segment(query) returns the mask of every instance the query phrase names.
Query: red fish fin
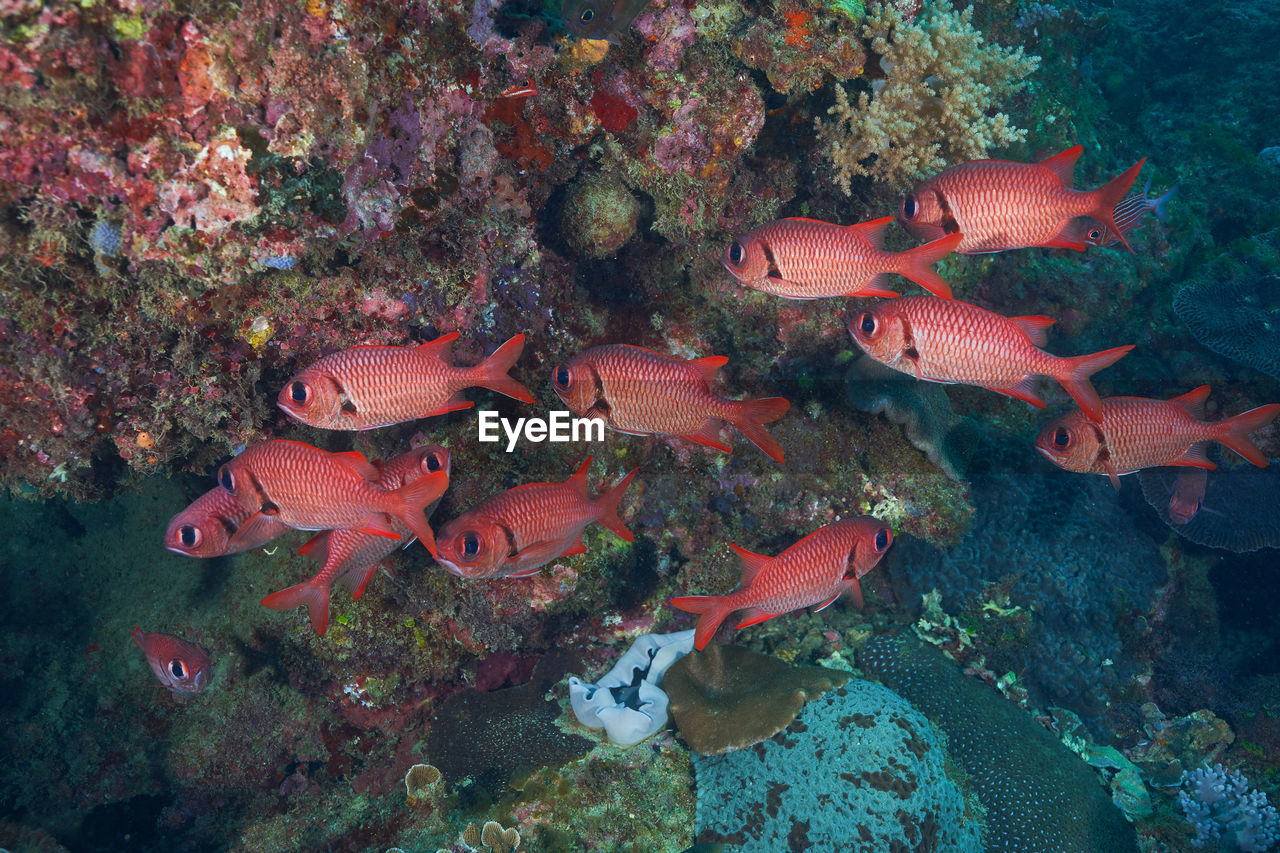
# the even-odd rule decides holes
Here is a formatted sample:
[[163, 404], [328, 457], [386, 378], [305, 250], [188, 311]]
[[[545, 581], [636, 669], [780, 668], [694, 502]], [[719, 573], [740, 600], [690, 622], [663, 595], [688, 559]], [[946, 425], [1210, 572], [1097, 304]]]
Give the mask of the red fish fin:
[[338, 459], [359, 473], [363, 477], [371, 482], [376, 482], [379, 475], [379, 467], [368, 461], [364, 455], [358, 451], [334, 452], [332, 456]]
[[504, 576], [507, 578], [524, 578], [539, 574], [545, 566], [539, 565], [539, 566], [515, 572]]
[[757, 607], [749, 607], [743, 610], [742, 618], [736, 626], [737, 630], [754, 625], [773, 618], [782, 614], [765, 611]]
[[1122, 229], [1114, 220], [1114, 208], [1128, 193], [1145, 162], [1145, 157], [1111, 181], [1090, 193], [1094, 208], [1089, 213], [1114, 232], [1126, 249], [1133, 251], [1126, 239]]
[[1115, 491], [1119, 492], [1121, 488], [1121, 484], [1118, 473], [1115, 468], [1109, 460], [1101, 460], [1102, 465]]
[[588, 473], [592, 460], [593, 456], [588, 456], [582, 464], [569, 479], [565, 481], [565, 484], [573, 489], [584, 499], [589, 499], [588, 480], [587, 482]]
[[745, 437], [778, 463], [784, 462], [784, 453], [777, 441], [764, 429], [763, 424], [774, 422], [785, 415], [790, 405], [786, 399], [779, 397], [751, 399], [741, 401], [737, 417], [732, 423]]
[[1019, 326], [1035, 346], [1042, 347], [1047, 344], [1047, 330], [1055, 323], [1055, 319], [1042, 315], [1013, 317], [1009, 319]]
[[238, 553], [265, 543], [281, 535], [288, 529], [275, 519], [263, 513], [258, 512], [249, 517], [228, 539], [228, 553]]
[[597, 521], [627, 542], [634, 541], [634, 537], [617, 514], [617, 507], [637, 472], [635, 468], [594, 503], [597, 508]]
[[432, 417], [470, 408], [474, 406], [474, 402], [464, 399], [461, 390], [451, 396], [441, 407], [426, 414], [425, 417]]
[[1208, 385], [1202, 385], [1182, 395], [1170, 399], [1169, 402], [1174, 403], [1182, 407], [1193, 417], [1199, 420], [1203, 419], [1205, 415], [1205, 404], [1212, 388]]
[[695, 433], [685, 434], [679, 437], [728, 453], [732, 453], [732, 448], [720, 440], [720, 422], [714, 418], [710, 418], [702, 429]]
[[952, 289], [931, 266], [954, 252], [963, 239], [964, 234], [954, 233], [915, 248], [894, 255], [896, 271], [940, 298], [953, 299]]
[[349, 591], [352, 599], [357, 600], [362, 596], [367, 585], [382, 561], [376, 561], [366, 567], [349, 569], [336, 581]]
[[[1049, 239], [1043, 244], [1045, 247], [1070, 249], [1077, 251], [1084, 251], [1089, 247], [1089, 243], [1084, 239], [1090, 227], [1091, 217], [1076, 217], [1065, 223], [1054, 236]], [[1096, 223], [1093, 227], [1097, 227]]]
[[297, 556], [312, 557], [323, 563], [327, 558], [328, 548], [331, 531], [323, 531], [310, 539], [299, 548], [296, 552]]
[[864, 606], [863, 598], [861, 593], [859, 581], [853, 577], [848, 583], [846, 588], [858, 609], [862, 609]]
[[444, 335], [429, 342], [425, 342], [416, 348], [416, 352], [422, 355], [428, 355], [435, 356], [444, 360], [453, 342], [460, 337], [459, 332], [453, 332]]
[[307, 607], [310, 620], [316, 633], [322, 637], [326, 632], [329, 615], [330, 595], [329, 585], [312, 578], [302, 583], [269, 595], [261, 600], [261, 605], [278, 610], [288, 610], [303, 605]]
[[774, 558], [769, 556], [754, 553], [733, 544], [729, 544], [730, 549], [739, 557], [741, 565], [741, 585], [745, 587], [750, 585], [756, 577]]
[[847, 297], [867, 298], [871, 297], [890, 298], [897, 298], [901, 295], [887, 287], [888, 276], [882, 273], [875, 276], [866, 284], [852, 291], [842, 294]]
[[840, 597], [840, 593], [837, 593], [826, 600], [814, 606], [813, 612], [819, 612], [831, 605]]
[[582, 540], [582, 535], [580, 531], [574, 542], [563, 552], [558, 556], [562, 557], [583, 554], [588, 551]]
[[367, 518], [363, 526], [359, 528], [352, 528], [355, 532], [399, 541], [402, 537], [389, 524], [384, 513], [374, 513]]
[[400, 502], [400, 508], [396, 515], [424, 545], [434, 558], [438, 558], [433, 531], [427, 521], [426, 510], [442, 496], [449, 486], [449, 475], [442, 470], [426, 474], [404, 485], [394, 493]]
[[1046, 408], [1045, 403], [1036, 390], [1036, 375], [1029, 375], [1016, 385], [1005, 388], [1001, 388], [986, 386], [991, 390], [1026, 402], [1038, 408]]
[[722, 356], [710, 356], [689, 361], [688, 364], [696, 369], [708, 383], [713, 382], [718, 371], [722, 367], [729, 361], [728, 357]]
[[1258, 467], [1267, 467], [1268, 460], [1250, 439], [1249, 435], [1272, 422], [1280, 413], [1280, 404], [1269, 404], [1251, 410], [1219, 422], [1214, 425], [1217, 440]]
[[884, 233], [888, 225], [895, 220], [897, 216], [888, 216], [881, 218], [847, 226], [850, 230], [855, 230], [875, 248], [880, 250], [883, 246]]
[[145, 644], [145, 635], [138, 626], [135, 625], [131, 632], [131, 637], [137, 646], [146, 654], [147, 650]]
[[476, 374], [473, 378], [477, 385], [529, 404], [534, 403], [534, 398], [527, 388], [508, 374], [522, 353], [526, 338], [522, 332], [514, 336], [504, 343], [488, 358], [473, 369]]
[[694, 648], [700, 651], [705, 648], [723, 621], [733, 611], [725, 606], [725, 597], [696, 595], [670, 598], [668, 603], [678, 610], [700, 615], [695, 631]]
[[1083, 149], [1081, 145], [1075, 145], [1043, 161], [1039, 165], [1049, 169], [1061, 180], [1064, 187], [1071, 188], [1073, 184], [1075, 166], [1082, 153]]
[[1095, 353], [1062, 359], [1060, 363], [1065, 367], [1065, 371], [1055, 377], [1084, 413], [1095, 423], [1102, 424], [1102, 402], [1088, 379], [1091, 375], [1113, 364], [1134, 348], [1131, 344]]
[[[1208, 442], [1197, 442], [1189, 447], [1184, 453], [1175, 460], [1169, 463], [1170, 466], [1188, 467], [1209, 470], [1215, 470], [1217, 466], [1207, 458]], [[1266, 464], [1265, 458], [1262, 464]]]

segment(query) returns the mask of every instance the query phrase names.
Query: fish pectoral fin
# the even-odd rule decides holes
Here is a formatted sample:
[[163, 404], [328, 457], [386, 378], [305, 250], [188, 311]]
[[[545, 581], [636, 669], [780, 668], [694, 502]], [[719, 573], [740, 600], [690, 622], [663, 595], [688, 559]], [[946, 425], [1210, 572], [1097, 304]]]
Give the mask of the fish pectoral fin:
[[1024, 401], [1038, 408], [1045, 408], [1046, 404], [1035, 388], [1037, 378], [1036, 375], [1028, 375], [1016, 385], [1006, 388], [989, 387], [990, 390]]
[[814, 606], [813, 612], [818, 612], [823, 610], [835, 602], [840, 597], [840, 593], [837, 594]]
[[443, 404], [438, 408], [424, 415], [424, 417], [432, 417], [470, 408], [474, 406], [474, 402], [464, 399], [461, 390], [453, 395]]
[[1119, 492], [1121, 488], [1121, 484], [1119, 478], [1119, 474], [1112, 463], [1107, 458], [1099, 461], [1100, 462], [1108, 477], [1115, 491]]
[[282, 533], [284, 529], [279, 521], [262, 512], [251, 514], [228, 539], [228, 547], [234, 549], [242, 548], [244, 543], [262, 543]]
[[732, 453], [732, 448], [719, 439], [721, 425], [718, 419], [712, 418], [706, 422], [702, 428], [695, 433], [683, 434], [679, 437], [717, 449], [728, 453]]
[[1082, 230], [1074, 218], [1064, 223], [1056, 234], [1043, 244], [1046, 247], [1071, 249], [1083, 252], [1089, 245], [1081, 239], [1081, 235], [1088, 232]]
[[769, 612], [757, 607], [750, 607], [742, 610], [743, 618], [738, 623], [736, 627], [739, 629], [763, 622], [782, 614]]
[[363, 526], [354, 530], [365, 534], [398, 540], [403, 537], [391, 527], [384, 513], [376, 513], [367, 518]]
[[1217, 466], [1207, 458], [1208, 442], [1197, 442], [1189, 447], [1183, 454], [1169, 464], [1173, 466], [1193, 467], [1209, 470], [1215, 470]]
[[559, 555], [562, 557], [587, 553], [587, 549], [582, 540], [581, 531], [575, 540], [565, 551]]

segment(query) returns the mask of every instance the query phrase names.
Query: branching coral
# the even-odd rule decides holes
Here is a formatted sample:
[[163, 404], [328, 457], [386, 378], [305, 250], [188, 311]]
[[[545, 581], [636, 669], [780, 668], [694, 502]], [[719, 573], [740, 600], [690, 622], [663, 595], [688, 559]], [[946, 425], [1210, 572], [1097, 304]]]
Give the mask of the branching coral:
[[1026, 77], [1039, 66], [1039, 57], [1024, 55], [1021, 48], [1011, 49], [984, 43], [982, 33], [971, 25], [972, 8], [957, 13], [942, 1], [908, 25], [892, 4], [875, 7], [861, 30], [885, 76], [872, 82], [872, 93], [860, 92], [854, 104], [845, 88], [836, 85], [836, 103], [828, 111], [833, 121], [816, 120], [816, 128], [835, 173], [836, 182], [849, 194], [851, 178], [862, 175], [893, 185], [904, 185], [955, 162], [984, 157], [989, 149], [1023, 139], [1025, 132], [1012, 126], [1004, 113], [988, 114], [1006, 97], [1024, 87]]

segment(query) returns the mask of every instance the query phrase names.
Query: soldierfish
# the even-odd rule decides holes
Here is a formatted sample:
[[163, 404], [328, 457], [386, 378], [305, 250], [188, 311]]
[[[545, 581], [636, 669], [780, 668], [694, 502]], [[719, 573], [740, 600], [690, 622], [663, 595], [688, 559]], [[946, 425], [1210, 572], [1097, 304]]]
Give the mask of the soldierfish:
[[751, 553], [735, 545], [730, 545], [742, 563], [741, 588], [725, 596], [685, 596], [672, 598], [669, 602], [676, 609], [701, 615], [695, 631], [695, 649], [703, 649], [726, 617], [735, 611], [745, 611], [736, 628], [741, 629], [803, 607], [816, 605], [816, 610], [824, 609], [847, 591], [862, 606], [859, 579], [873, 569], [893, 542], [893, 533], [886, 523], [867, 516], [859, 516], [822, 527], [774, 557]]
[[1130, 232], [1141, 227], [1141, 221], [1147, 212], [1154, 212], [1158, 220], [1163, 223], [1166, 219], [1166, 205], [1176, 194], [1177, 186], [1172, 187], [1162, 195], [1154, 199], [1149, 198], [1150, 179], [1142, 193], [1127, 196], [1118, 203], [1113, 210], [1113, 218], [1118, 228], [1118, 232], [1092, 218], [1082, 218], [1076, 221], [1078, 240], [1090, 246], [1101, 247], [1109, 246], [1120, 242], [1122, 234], [1126, 239]]
[[1042, 408], [1046, 405], [1034, 389], [1038, 375], [1055, 378], [1089, 416], [1097, 422], [1102, 418], [1099, 398], [1088, 379], [1092, 374], [1118, 361], [1134, 347], [1124, 346], [1077, 357], [1058, 357], [1038, 348], [1046, 344], [1047, 329], [1055, 321], [1045, 316], [1006, 317], [959, 300], [945, 300], [930, 296], [916, 296], [877, 304], [849, 314], [848, 329], [857, 344], [877, 361], [922, 380], [975, 385], [1025, 401]]
[[1199, 467], [1190, 467], [1180, 472], [1173, 483], [1168, 509], [1169, 518], [1173, 524], [1182, 525], [1188, 524], [1199, 512], [1202, 506], [1207, 486], [1208, 471]]
[[241, 506], [232, 495], [220, 486], [215, 486], [171, 519], [165, 534], [165, 547], [172, 551], [194, 557], [209, 558], [239, 553], [270, 541], [290, 529], [274, 518], [254, 509]]
[[1078, 217], [1092, 217], [1118, 235], [1126, 247], [1130, 249], [1112, 211], [1129, 190], [1145, 162], [1145, 158], [1102, 187], [1089, 191], [1072, 190], [1074, 166], [1083, 149], [1079, 144], [1043, 162], [1031, 164], [999, 160], [975, 160], [951, 167], [928, 179], [903, 199], [898, 218], [917, 239], [934, 240], [949, 234], [964, 234], [955, 251], [962, 253], [987, 253], [1034, 246], [1086, 249], [1079, 230]]
[[152, 670], [161, 683], [177, 697], [190, 698], [201, 693], [208, 687], [211, 674], [211, 662], [208, 652], [200, 646], [173, 635], [161, 633], [145, 633], [136, 625], [131, 632], [133, 641], [143, 652]]
[[[327, 630], [332, 584], [341, 579], [348, 579], [353, 599], [358, 599], [379, 563], [398, 548], [407, 546], [416, 535], [400, 521], [390, 518], [391, 528], [402, 537], [402, 541], [394, 541], [385, 537], [349, 530], [327, 530], [312, 538], [297, 551], [299, 555], [316, 557], [323, 565], [314, 577], [292, 587], [268, 595], [260, 602], [267, 607], [283, 611], [305, 605], [315, 633], [323, 636]], [[414, 449], [383, 464], [375, 484], [386, 491], [394, 491], [422, 476], [439, 472], [450, 475], [451, 463], [449, 450], [438, 446], [425, 446]], [[428, 518], [436, 506], [434, 502], [424, 513]]]
[[534, 574], [553, 558], [586, 553], [581, 534], [588, 523], [599, 522], [627, 542], [635, 539], [617, 515], [617, 506], [635, 475], [634, 469], [608, 491], [595, 500], [590, 499], [587, 486], [587, 474], [591, 461], [589, 456], [578, 471], [564, 483], [538, 483], [522, 485], [493, 496], [442, 526], [437, 537], [438, 559], [450, 572], [465, 579], [522, 577]]
[[1171, 400], [1130, 397], [1102, 399], [1102, 421], [1096, 425], [1078, 411], [1062, 416], [1044, 428], [1035, 441], [1035, 448], [1057, 466], [1070, 471], [1108, 476], [1116, 489], [1121, 488], [1118, 477], [1145, 468], [1159, 466], [1189, 466], [1212, 470], [1217, 466], [1206, 457], [1207, 442], [1217, 441], [1259, 467], [1266, 467], [1267, 459], [1248, 437], [1280, 415], [1280, 404], [1265, 405], [1217, 422], [1201, 421], [1210, 386], [1204, 385]]
[[783, 450], [762, 425], [782, 418], [790, 404], [782, 398], [732, 400], [713, 392], [711, 385], [717, 372], [729, 359], [719, 356], [684, 361], [631, 345], [602, 345], [587, 350], [554, 368], [552, 385], [557, 395], [576, 415], [603, 419], [609, 428], [632, 435], [674, 435], [730, 453], [732, 448], [720, 441], [719, 434], [723, 422], [729, 422], [775, 461], [783, 462]]
[[442, 471], [427, 474], [391, 492], [376, 486], [379, 469], [358, 452], [332, 453], [300, 442], [276, 439], [250, 446], [219, 469], [218, 482], [243, 508], [259, 511], [290, 527], [307, 530], [349, 529], [397, 540], [402, 538], [388, 517], [398, 518], [435, 555], [434, 537], [423, 511], [448, 488], [448, 475]]
[[952, 298], [949, 285], [930, 266], [953, 252], [964, 235], [950, 234], [902, 253], [883, 250], [883, 232], [894, 216], [847, 226], [800, 218], [781, 219], [761, 226], [735, 240], [720, 257], [725, 268], [748, 287], [788, 298], [804, 300], [826, 297], [898, 296], [884, 285], [889, 273], [902, 275], [942, 298]]
[[338, 430], [366, 430], [465, 409], [475, 405], [461, 396], [461, 391], [474, 386], [484, 387], [526, 403], [534, 402], [527, 388], [507, 375], [522, 352], [526, 336], [518, 334], [499, 347], [488, 359], [473, 367], [454, 367], [447, 357], [450, 345], [460, 336], [453, 332], [419, 346], [357, 346], [326, 356], [291, 379], [278, 394], [277, 404], [288, 415], [310, 426]]

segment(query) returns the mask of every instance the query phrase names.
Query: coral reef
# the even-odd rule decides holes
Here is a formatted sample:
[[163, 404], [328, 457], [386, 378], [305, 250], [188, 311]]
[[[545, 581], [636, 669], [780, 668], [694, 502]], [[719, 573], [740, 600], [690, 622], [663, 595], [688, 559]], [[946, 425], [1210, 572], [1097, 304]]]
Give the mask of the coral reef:
[[1272, 275], [1257, 275], [1246, 278], [1225, 281], [1218, 279], [1202, 284], [1188, 286], [1179, 290], [1173, 302], [1174, 309], [1199, 342], [1215, 352], [1280, 379], [1280, 277]]
[[862, 27], [863, 38], [870, 43], [869, 65], [877, 65], [882, 75], [871, 81], [871, 92], [861, 91], [853, 103], [845, 87], [835, 86], [836, 103], [827, 111], [832, 118], [814, 123], [838, 185], [848, 194], [854, 177], [863, 175], [899, 188], [957, 162], [985, 157], [990, 149], [1024, 139], [1026, 131], [1012, 127], [1005, 113], [994, 112], [1003, 99], [1021, 89], [1039, 64], [1039, 57], [1026, 56], [1021, 48], [1008, 49], [984, 42], [983, 35], [972, 24], [972, 6], [958, 13], [941, 1], [928, 6], [925, 13], [907, 25], [895, 5], [887, 3], [872, 8]]
[[1222, 838], [1225, 843], [1244, 853], [1261, 853], [1271, 848], [1280, 838], [1280, 817], [1275, 808], [1268, 803], [1266, 795], [1256, 790], [1250, 790], [1246, 778], [1236, 770], [1228, 771], [1219, 763], [1211, 767], [1184, 772], [1179, 804], [1196, 833], [1195, 846], [1203, 846], [1211, 840]]
[[1195, 543], [1236, 553], [1250, 552], [1263, 548], [1280, 548], [1280, 476], [1274, 459], [1264, 470], [1245, 465], [1209, 471], [1200, 510], [1188, 523], [1173, 523], [1169, 513], [1170, 499], [1178, 473], [1177, 469], [1155, 468], [1137, 472], [1144, 497], [1165, 523], [1181, 536]]
[[960, 790], [947, 774], [946, 750], [927, 720], [905, 700], [879, 685], [855, 680], [810, 702], [788, 728], [751, 748], [693, 758], [698, 787], [697, 836], [700, 843], [726, 843], [745, 853], [813, 850], [943, 850], [972, 853], [983, 849], [977, 825], [968, 817]]
[[641, 204], [625, 185], [615, 178], [598, 174], [580, 176], [569, 188], [560, 215], [560, 235], [580, 255], [597, 259], [611, 257], [635, 235]]

